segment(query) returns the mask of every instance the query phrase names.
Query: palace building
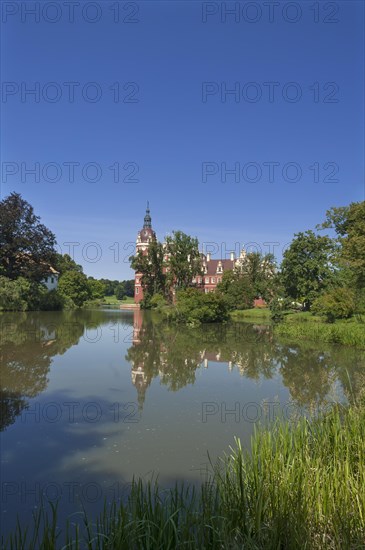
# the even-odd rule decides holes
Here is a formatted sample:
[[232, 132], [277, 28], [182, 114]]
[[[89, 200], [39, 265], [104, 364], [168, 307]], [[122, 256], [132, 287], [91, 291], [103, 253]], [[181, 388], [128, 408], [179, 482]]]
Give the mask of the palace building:
[[[144, 219], [144, 224], [141, 230], [138, 231], [136, 243], [136, 254], [140, 251], [145, 254], [146, 253], [151, 242], [156, 239], [156, 235], [152, 228], [152, 223], [148, 201], [147, 203], [146, 213]], [[143, 290], [141, 282], [142, 273], [135, 272], [135, 288], [134, 295], [135, 303], [138, 304], [143, 298]]]
[[[202, 262], [202, 274], [192, 279], [192, 283], [205, 292], [210, 292], [215, 291], [217, 284], [221, 282], [224, 271], [232, 270], [242, 262], [246, 256], [246, 252], [242, 250], [240, 257], [236, 259], [234, 252], [230, 252], [230, 259], [211, 259], [211, 253], [201, 254]], [[138, 231], [136, 243], [136, 252], [143, 251], [141, 252], [146, 253], [151, 242], [156, 239], [156, 234], [152, 227], [152, 222], [148, 201], [142, 229]], [[137, 305], [143, 298], [143, 290], [141, 282], [142, 277], [142, 273], [135, 272], [135, 291], [134, 298]], [[165, 260], [168, 260], [167, 255]]]

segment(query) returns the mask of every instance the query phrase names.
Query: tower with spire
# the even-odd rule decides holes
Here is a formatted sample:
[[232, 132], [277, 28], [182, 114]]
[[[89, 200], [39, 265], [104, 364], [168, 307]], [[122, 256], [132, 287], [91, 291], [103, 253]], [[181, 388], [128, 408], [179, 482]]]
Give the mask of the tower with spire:
[[[155, 232], [152, 227], [152, 222], [149, 205], [149, 201], [147, 201], [146, 213], [145, 213], [143, 226], [141, 230], [137, 232], [136, 249], [136, 255], [141, 251], [143, 254], [147, 254], [147, 251], [149, 246], [153, 240], [156, 240], [156, 236]], [[142, 274], [135, 272], [135, 291], [134, 300], [137, 305], [143, 298], [143, 289], [141, 284], [141, 280]]]

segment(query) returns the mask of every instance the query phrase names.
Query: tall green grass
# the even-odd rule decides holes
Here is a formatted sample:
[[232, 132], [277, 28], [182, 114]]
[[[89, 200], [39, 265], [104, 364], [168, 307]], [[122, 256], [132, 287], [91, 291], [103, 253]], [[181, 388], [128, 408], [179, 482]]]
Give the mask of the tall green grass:
[[313, 322], [281, 322], [274, 326], [274, 334], [293, 339], [300, 340], [309, 339], [315, 341], [330, 343], [336, 343], [344, 345], [357, 347], [361, 349], [365, 349], [365, 324], [353, 322], [337, 322], [333, 324]]
[[356, 405], [345, 409], [337, 407], [327, 415], [313, 420], [301, 419], [295, 424], [278, 422], [272, 430], [260, 429], [254, 435], [250, 451], [243, 449], [239, 440], [226, 456], [212, 466], [212, 478], [199, 489], [184, 485], [164, 492], [156, 483], [134, 482], [127, 503], [108, 506], [94, 523], [85, 516], [84, 530], [66, 526], [65, 533], [59, 534], [57, 527], [57, 509], [53, 507], [49, 516], [43, 509], [35, 518], [32, 530], [21, 526], [4, 542], [4, 548], [20, 550], [77, 549], [134, 549], [138, 550], [195, 549], [325, 549], [359, 549], [365, 546], [365, 408]]

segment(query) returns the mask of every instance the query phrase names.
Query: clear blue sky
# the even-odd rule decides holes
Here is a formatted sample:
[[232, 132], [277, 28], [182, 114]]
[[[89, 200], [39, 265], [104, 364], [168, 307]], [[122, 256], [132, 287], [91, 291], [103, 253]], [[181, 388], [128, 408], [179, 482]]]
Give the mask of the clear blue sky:
[[[237, 2], [240, 11], [232, 15], [225, 13], [222, 2], [174, 1], [119, 2], [119, 22], [115, 1], [85, 2], [80, 0], [71, 23], [70, 7], [58, 1], [59, 11], [52, 4], [35, 16], [27, 12], [35, 2], [3, 2], [2, 49], [2, 178], [1, 198], [15, 190], [33, 205], [36, 212], [55, 234], [62, 251], [67, 252], [66, 242], [80, 242], [73, 255], [88, 275], [120, 279], [133, 275], [125, 258], [133, 252], [131, 244], [143, 222], [146, 200], [150, 201], [153, 226], [160, 238], [178, 228], [205, 242], [225, 243], [226, 251], [237, 245], [257, 242], [263, 251], [268, 251], [268, 242], [277, 242], [276, 254], [297, 233], [322, 222], [326, 209], [364, 199], [364, 2], [280, 2], [273, 14], [263, 2]], [[23, 170], [33, 167], [39, 162], [39, 181]], [[116, 183], [110, 166], [120, 163], [120, 181]], [[97, 242], [103, 257], [90, 263], [97, 251], [90, 243]], [[241, 170], [236, 176], [228, 173], [224, 182], [224, 166]], [[90, 182], [96, 175], [95, 167], [86, 163], [95, 163], [101, 171], [100, 181]], [[76, 162], [73, 182], [69, 176], [70, 162]], [[39, 98], [24, 92], [38, 86]], [[130, 181], [123, 181], [138, 165], [139, 170]], [[299, 165], [302, 174], [298, 181], [294, 181]], [[121, 101], [115, 102], [118, 83]], [[236, 88], [238, 96], [223, 91]], [[235, 2], [225, 2], [226, 8], [233, 8]], [[120, 250], [119, 259], [109, 247]], [[71, 102], [70, 87], [74, 86], [74, 98]]]

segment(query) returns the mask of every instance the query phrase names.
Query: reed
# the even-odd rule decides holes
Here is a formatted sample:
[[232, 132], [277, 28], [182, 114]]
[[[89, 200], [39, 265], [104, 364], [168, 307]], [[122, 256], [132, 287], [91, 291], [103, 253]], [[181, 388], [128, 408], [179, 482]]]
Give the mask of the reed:
[[128, 501], [123, 504], [115, 502], [109, 507], [105, 505], [104, 510], [94, 523], [84, 514], [84, 526], [71, 528], [69, 522], [62, 533], [57, 527], [57, 506], [52, 506], [49, 513], [43, 507], [34, 518], [34, 524], [27, 528], [20, 525], [3, 543], [3, 548], [13, 550], [69, 550], [85, 548], [90, 550], [133, 549], [140, 550], [197, 549], [309, 549], [349, 549], [364, 548], [365, 540], [365, 406], [356, 405], [346, 408], [337, 406], [328, 414], [312, 420], [301, 419], [295, 423], [277, 422], [271, 429], [258, 428], [253, 436], [250, 450], [243, 449], [238, 438], [228, 453], [212, 466], [211, 479], [197, 490], [193, 486], [182, 485], [163, 491], [155, 480], [144, 484], [140, 479], [133, 482]]
[[274, 326], [274, 334], [296, 340], [303, 340], [307, 339], [322, 342], [339, 344], [357, 347], [361, 349], [365, 349], [365, 324], [353, 322], [337, 322], [333, 324], [310, 322], [283, 322]]

